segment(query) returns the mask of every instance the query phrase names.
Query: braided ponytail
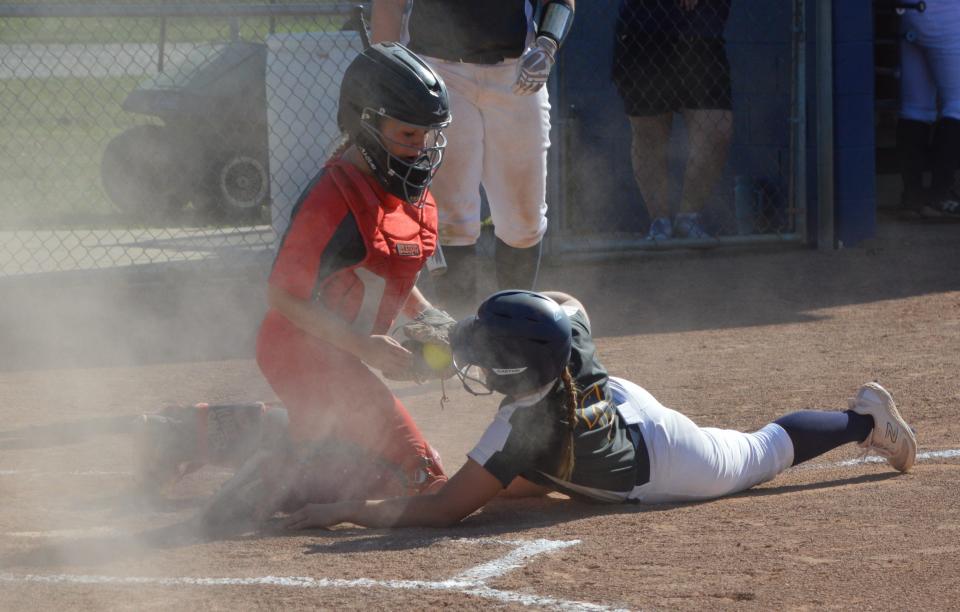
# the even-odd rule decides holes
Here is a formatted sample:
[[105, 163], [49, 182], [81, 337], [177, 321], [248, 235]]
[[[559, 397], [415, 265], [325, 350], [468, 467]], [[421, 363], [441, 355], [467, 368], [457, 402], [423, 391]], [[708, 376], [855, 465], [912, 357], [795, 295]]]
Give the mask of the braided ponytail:
[[574, 448], [574, 430], [577, 423], [577, 409], [579, 402], [578, 392], [573, 378], [567, 366], [560, 376], [566, 391], [565, 399], [563, 406], [565, 413], [561, 418], [561, 422], [566, 422], [568, 429], [561, 444], [557, 472], [557, 477], [563, 480], [569, 480], [573, 472], [575, 459]]

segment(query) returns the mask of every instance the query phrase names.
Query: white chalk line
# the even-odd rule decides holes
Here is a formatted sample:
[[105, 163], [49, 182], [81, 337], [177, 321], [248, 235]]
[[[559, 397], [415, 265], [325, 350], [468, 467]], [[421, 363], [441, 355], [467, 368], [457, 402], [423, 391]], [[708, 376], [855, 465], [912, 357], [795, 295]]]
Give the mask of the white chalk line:
[[111, 576], [105, 575], [72, 575], [68, 574], [50, 575], [0, 573], [0, 582], [14, 583], [143, 586], [276, 586], [294, 588], [383, 588], [401, 590], [451, 591], [501, 602], [581, 612], [622, 610], [604, 605], [492, 588], [486, 585], [485, 581], [502, 575], [523, 565], [523, 562], [535, 556], [579, 544], [581, 540], [557, 541], [541, 539], [529, 541], [506, 541], [494, 539], [461, 539], [450, 541], [454, 543], [479, 544], [493, 543], [511, 545], [516, 547], [503, 557], [468, 570], [451, 579], [435, 581], [413, 580], [380, 580], [368, 578], [338, 579], [289, 576], [266, 576], [246, 578]]
[[68, 529], [51, 530], [41, 531], [24, 531], [6, 532], [1, 535], [8, 537], [23, 538], [75, 538], [96, 537], [122, 535], [126, 533], [116, 528], [108, 526], [97, 526], [99, 527]]
[[118, 476], [129, 477], [135, 476], [135, 472], [123, 471], [76, 470], [68, 471], [51, 471], [4, 469], [6, 470], [0, 470], [0, 476], [66, 476], [89, 477], [114, 477]]
[[[516, 546], [513, 550], [501, 558], [476, 566], [448, 580], [434, 581], [355, 579], [328, 579], [324, 578], [267, 576], [250, 578], [160, 577], [125, 577], [94, 575], [20, 575], [0, 573], [0, 581], [11, 583], [41, 583], [123, 585], [190, 586], [273, 586], [307, 588], [365, 588], [376, 587], [405, 590], [447, 590], [506, 603], [546, 607], [562, 610], [606, 611], [614, 608], [597, 604], [501, 590], [488, 587], [484, 582], [523, 566], [525, 561], [535, 556], [579, 544], [580, 540], [556, 541], [540, 539], [531, 541], [504, 541], [493, 539], [459, 539], [452, 542], [469, 543], [496, 543]], [[10, 532], [3, 535], [15, 537], [34, 538], [69, 537], [110, 534], [118, 533], [112, 528], [101, 528], [66, 530]], [[54, 472], [0, 470], [0, 475], [19, 475], [132, 476], [130, 472], [83, 471]], [[868, 457], [829, 463], [813, 463], [801, 467], [825, 469], [839, 467], [847, 467], [863, 463], [879, 463], [887, 461], [879, 456]], [[917, 453], [917, 461], [960, 457], [960, 448]]]
[[[814, 462], [806, 464], [802, 464], [793, 468], [816, 469], [823, 469], [854, 466], [864, 463], [885, 463], [887, 459], [874, 455], [836, 462], [824, 463]], [[945, 449], [947, 450], [929, 451], [917, 453], [916, 462], [938, 459], [947, 459], [960, 457], [960, 449]]]

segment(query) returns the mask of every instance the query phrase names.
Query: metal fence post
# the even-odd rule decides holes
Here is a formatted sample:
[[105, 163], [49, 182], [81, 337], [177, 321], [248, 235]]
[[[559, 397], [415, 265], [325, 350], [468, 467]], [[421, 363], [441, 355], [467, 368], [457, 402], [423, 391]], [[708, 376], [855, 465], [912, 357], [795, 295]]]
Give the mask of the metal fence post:
[[818, 249], [835, 249], [834, 204], [834, 136], [833, 113], [833, 61], [832, 0], [818, 0], [816, 17], [817, 21], [816, 71], [817, 79], [817, 159], [818, 193], [818, 218], [817, 238]]
[[791, 131], [791, 152], [793, 159], [791, 181], [791, 205], [795, 232], [804, 242], [808, 240], [806, 228], [807, 224], [807, 145], [806, 55], [807, 49], [806, 13], [806, 0], [795, 0], [794, 4], [793, 43], [793, 111]]

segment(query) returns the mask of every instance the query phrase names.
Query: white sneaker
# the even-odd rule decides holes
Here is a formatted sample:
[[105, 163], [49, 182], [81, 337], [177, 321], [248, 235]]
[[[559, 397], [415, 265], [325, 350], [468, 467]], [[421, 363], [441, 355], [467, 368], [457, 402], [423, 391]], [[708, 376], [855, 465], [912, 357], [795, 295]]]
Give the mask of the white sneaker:
[[901, 472], [906, 472], [914, 465], [917, 449], [917, 444], [914, 432], [901, 416], [891, 395], [880, 385], [871, 381], [861, 386], [855, 397], [850, 399], [849, 408], [858, 414], [871, 416], [874, 420], [874, 427], [864, 441], [858, 445], [868, 453], [872, 451], [885, 458], [891, 466]]

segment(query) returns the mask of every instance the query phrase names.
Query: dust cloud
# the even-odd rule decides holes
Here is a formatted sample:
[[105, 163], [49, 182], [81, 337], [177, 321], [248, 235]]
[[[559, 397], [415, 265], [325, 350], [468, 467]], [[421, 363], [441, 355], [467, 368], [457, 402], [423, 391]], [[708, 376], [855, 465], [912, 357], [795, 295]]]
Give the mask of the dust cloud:
[[0, 493], [0, 572], [46, 573], [116, 571], [132, 564], [142, 568], [161, 551], [199, 542], [210, 536], [193, 519], [230, 471], [213, 469], [192, 475], [163, 495], [142, 489], [138, 480], [137, 423], [141, 414], [155, 412], [168, 405], [191, 405], [198, 402], [227, 403], [274, 399], [253, 362], [255, 334], [266, 307], [264, 265], [227, 273], [208, 263], [206, 268], [141, 271], [131, 268], [0, 278], [4, 298], [0, 303], [0, 332], [4, 349], [0, 357]]

